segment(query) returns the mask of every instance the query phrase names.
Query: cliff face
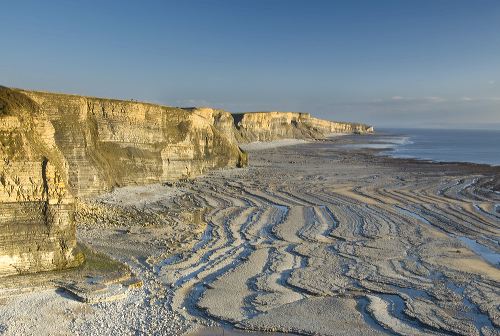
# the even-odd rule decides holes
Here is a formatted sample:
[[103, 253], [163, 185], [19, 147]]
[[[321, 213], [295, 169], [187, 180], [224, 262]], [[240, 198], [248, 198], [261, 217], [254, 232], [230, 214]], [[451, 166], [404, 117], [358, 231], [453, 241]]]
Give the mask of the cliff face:
[[213, 123], [215, 127], [231, 141], [238, 144], [236, 137], [236, 130], [233, 115], [229, 112], [223, 110], [210, 108], [211, 107], [193, 107], [189, 108], [182, 108], [196, 115], [201, 115], [209, 119], [211, 123]]
[[373, 132], [373, 127], [364, 124], [340, 122], [333, 122], [312, 117], [309, 113], [281, 112], [251, 112], [253, 113], [233, 114], [236, 130], [235, 132], [237, 140], [241, 143], [246, 143], [256, 141], [267, 141], [290, 138], [301, 139], [316, 139], [323, 138], [333, 133], [358, 133], [360, 134]]
[[311, 139], [323, 137], [331, 133], [364, 133], [373, 131], [370, 127], [360, 124], [332, 122], [315, 118], [306, 113], [275, 112], [232, 115], [226, 111], [209, 108], [189, 108], [183, 109], [136, 102], [27, 91], [0, 87], [0, 276], [66, 268], [77, 265], [83, 261], [83, 256], [76, 251], [74, 216], [75, 197], [89, 196], [108, 191], [115, 186], [152, 183], [196, 176], [210, 169], [247, 165], [247, 155], [238, 148], [238, 143], [289, 138]]
[[82, 259], [75, 251], [76, 242], [73, 218], [74, 206], [74, 197], [92, 195], [109, 190], [114, 186], [150, 183], [195, 176], [213, 168], [242, 166], [246, 164], [246, 155], [240, 151], [233, 138], [226, 136], [223, 132], [228, 120], [232, 121], [231, 114], [221, 111], [191, 111], [143, 103], [25, 91], [4, 88], [0, 89], [0, 276], [21, 273], [64, 268], [78, 264]]

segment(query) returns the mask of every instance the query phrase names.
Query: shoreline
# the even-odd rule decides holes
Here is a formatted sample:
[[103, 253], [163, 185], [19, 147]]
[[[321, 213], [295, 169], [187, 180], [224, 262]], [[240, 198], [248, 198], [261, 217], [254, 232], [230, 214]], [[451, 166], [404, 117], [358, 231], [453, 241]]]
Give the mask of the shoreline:
[[[496, 165], [484, 163], [480, 163], [465, 161], [443, 161], [427, 159], [422, 159], [415, 157], [400, 157], [392, 156], [384, 152], [392, 149], [362, 148], [343, 148], [339, 146], [337, 150], [347, 152], [353, 150], [359, 152], [356, 154], [365, 155], [372, 155], [374, 159], [380, 158], [385, 159], [389, 162], [396, 164], [401, 163], [399, 164], [411, 163], [416, 165], [420, 164], [427, 165], [448, 166], [452, 167], [457, 166], [470, 169], [474, 168], [478, 168], [484, 171], [500, 172], [500, 165]], [[327, 140], [332, 142], [336, 145], [341, 145], [350, 144], [353, 135], [346, 135], [345, 139], [332, 138]], [[372, 135], [364, 135], [361, 137], [369, 137], [380, 135], [376, 133]], [[340, 143], [344, 140], [346, 140], [346, 143]], [[318, 141], [324, 141], [323, 139]]]
[[[479, 165], [486, 165], [494, 167], [500, 167], [500, 162], [496, 163], [469, 161], [464, 161], [448, 159], [436, 159], [421, 157], [416, 154], [413, 155], [409, 154], [402, 154], [399, 157], [397, 153], [399, 149], [415, 144], [415, 142], [412, 138], [418, 137], [418, 134], [404, 133], [405, 129], [387, 129], [365, 136], [373, 138], [373, 142], [366, 143], [369, 147], [371, 144], [383, 146], [386, 145], [386, 148], [380, 148], [380, 153], [379, 155], [385, 155], [393, 158], [408, 159], [413, 159], [427, 162], [427, 161], [439, 163], [461, 163], [465, 164], [467, 163]], [[388, 139], [393, 139], [396, 138], [406, 139], [401, 143], [385, 140]], [[363, 148], [363, 144], [360, 144], [359, 147], [351, 148], [355, 150], [360, 149], [370, 149], [367, 147]], [[414, 131], [429, 131], [430, 129], [415, 129]], [[445, 130], [432, 129], [430, 131], [447, 131]], [[493, 133], [499, 133], [500, 131], [494, 129]], [[412, 129], [406, 129], [406, 131], [412, 131]], [[491, 153], [491, 155], [495, 155], [497, 153]], [[478, 130], [469, 130], [473, 132]], [[457, 130], [461, 132], [465, 130]], [[374, 149], [379, 149], [379, 148], [371, 148]]]
[[388, 158], [395, 159], [408, 160], [412, 160], [420, 162], [429, 163], [441, 164], [462, 165], [485, 166], [492, 168], [500, 168], [500, 164], [496, 164], [482, 163], [466, 161], [445, 161], [429, 159], [414, 157], [409, 157], [393, 156], [386, 152], [395, 150], [390, 148], [388, 149], [380, 149], [377, 155], [380, 156], [384, 156]]
[[500, 165], [495, 165], [483, 163], [479, 163], [466, 161], [443, 161], [413, 157], [403, 157], [391, 156], [390, 154], [384, 153], [387, 150], [377, 150], [379, 153], [372, 155], [376, 156], [383, 157], [387, 159], [400, 160], [407, 162], [412, 162], [416, 164], [420, 163], [427, 164], [433, 164], [443, 166], [449, 165], [450, 166], [468, 166], [489, 169], [489, 168], [496, 169], [500, 170]]

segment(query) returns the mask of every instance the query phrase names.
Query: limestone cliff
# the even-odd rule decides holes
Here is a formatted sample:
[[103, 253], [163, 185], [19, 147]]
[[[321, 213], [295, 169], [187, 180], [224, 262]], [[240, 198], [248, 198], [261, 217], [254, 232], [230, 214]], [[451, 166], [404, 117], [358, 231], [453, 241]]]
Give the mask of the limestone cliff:
[[321, 138], [331, 133], [364, 133], [373, 131], [370, 127], [362, 124], [332, 122], [315, 118], [306, 113], [276, 112], [235, 114], [211, 108], [175, 108], [145, 103], [20, 90], [0, 87], [0, 276], [65, 268], [80, 264], [84, 257], [76, 251], [74, 212], [75, 198], [105, 192], [116, 186], [153, 183], [197, 176], [207, 170], [223, 167], [235, 167], [247, 165], [247, 155], [238, 148], [238, 143], [289, 138]]
[[192, 111], [143, 103], [0, 88], [0, 276], [12, 274], [63, 268], [77, 264], [83, 259], [75, 253], [76, 239], [73, 219], [74, 197], [92, 195], [109, 190], [115, 186], [150, 183], [196, 176], [209, 169], [246, 165], [246, 155], [240, 151], [233, 138], [224, 135], [225, 120], [233, 120], [228, 112]]
[[323, 138], [333, 133], [355, 133], [360, 134], [373, 132], [373, 127], [364, 124], [341, 122], [336, 122], [314, 118], [308, 113], [284, 112], [251, 112], [251, 113], [233, 114], [236, 129], [235, 136], [240, 143], [244, 143], [256, 141], [266, 141], [289, 138], [302, 139], [318, 139]]

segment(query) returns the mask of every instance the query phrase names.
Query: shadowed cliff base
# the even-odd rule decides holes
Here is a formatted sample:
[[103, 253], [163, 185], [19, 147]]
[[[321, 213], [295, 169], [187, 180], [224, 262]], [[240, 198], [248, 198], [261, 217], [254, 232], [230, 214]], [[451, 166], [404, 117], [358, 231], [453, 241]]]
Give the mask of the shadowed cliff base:
[[78, 255], [85, 255], [85, 259], [80, 261], [79, 265], [72, 268], [53, 271], [40, 272], [35, 274], [13, 275], [4, 277], [0, 285], [0, 290], [4, 296], [10, 296], [33, 290], [40, 290], [44, 288], [56, 288], [56, 291], [63, 296], [84, 302], [91, 302], [96, 301], [100, 302], [120, 298], [132, 286], [141, 286], [140, 280], [136, 279], [128, 266], [115, 260], [104, 254], [96, 252], [83, 244], [78, 244], [75, 250]]

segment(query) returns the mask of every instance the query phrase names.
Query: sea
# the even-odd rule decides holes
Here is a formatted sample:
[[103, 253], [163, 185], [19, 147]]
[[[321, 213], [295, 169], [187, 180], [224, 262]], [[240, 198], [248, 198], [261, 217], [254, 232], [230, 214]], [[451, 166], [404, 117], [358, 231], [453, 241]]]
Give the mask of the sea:
[[500, 166], [500, 130], [467, 130], [445, 129], [378, 129], [376, 137], [370, 140], [367, 137], [367, 142], [354, 145], [349, 145], [359, 148], [375, 148], [382, 149], [381, 154], [399, 158], [411, 158], [441, 162], [467, 162]]

